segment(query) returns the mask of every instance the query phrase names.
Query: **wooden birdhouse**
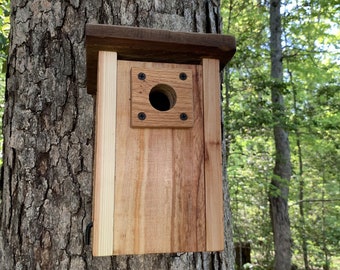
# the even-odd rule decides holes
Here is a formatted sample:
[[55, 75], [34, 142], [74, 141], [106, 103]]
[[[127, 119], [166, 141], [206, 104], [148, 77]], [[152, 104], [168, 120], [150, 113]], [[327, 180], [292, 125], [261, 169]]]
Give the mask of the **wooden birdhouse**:
[[235, 39], [230, 36], [211, 34], [185, 33], [141, 28], [101, 25], [87, 25], [86, 36], [88, 92], [96, 97], [94, 173], [93, 230], [93, 256], [133, 254], [211, 251], [223, 250], [224, 244], [221, 137], [220, 86], [220, 71], [235, 53]]

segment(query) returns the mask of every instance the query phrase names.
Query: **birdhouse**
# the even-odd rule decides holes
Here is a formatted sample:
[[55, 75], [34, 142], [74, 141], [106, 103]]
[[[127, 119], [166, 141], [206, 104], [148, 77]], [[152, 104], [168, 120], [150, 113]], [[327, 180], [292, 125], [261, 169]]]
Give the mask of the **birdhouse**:
[[220, 71], [235, 53], [235, 39], [230, 36], [211, 34], [185, 33], [151, 29], [102, 25], [87, 25], [86, 36], [88, 92], [96, 97], [95, 128], [93, 222], [93, 256], [100, 256], [131, 254], [162, 253], [208, 251], [223, 250], [224, 244], [221, 137], [220, 85]]

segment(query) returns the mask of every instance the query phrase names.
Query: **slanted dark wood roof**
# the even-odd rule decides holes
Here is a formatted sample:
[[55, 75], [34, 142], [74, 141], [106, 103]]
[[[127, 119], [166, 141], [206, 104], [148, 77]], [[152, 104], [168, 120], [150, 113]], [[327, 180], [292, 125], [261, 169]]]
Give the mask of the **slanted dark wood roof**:
[[233, 56], [236, 50], [236, 42], [233, 36], [226, 35], [199, 33], [177, 32], [165, 30], [159, 30], [147, 28], [141, 28], [121, 26], [91, 24], [86, 25], [86, 44], [87, 66], [87, 84], [88, 92], [92, 94], [96, 93], [97, 64], [98, 58], [98, 51], [115, 51], [118, 55], [118, 59], [127, 60], [173, 63], [186, 64], [200, 64], [203, 58], [210, 58], [219, 59], [221, 69], [228, 63]]

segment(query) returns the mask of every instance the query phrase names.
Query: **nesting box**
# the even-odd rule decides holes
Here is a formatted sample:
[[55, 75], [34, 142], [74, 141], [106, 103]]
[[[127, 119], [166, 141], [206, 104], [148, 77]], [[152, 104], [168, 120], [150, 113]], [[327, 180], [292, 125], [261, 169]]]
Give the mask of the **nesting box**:
[[93, 230], [93, 255], [100, 256], [126, 254], [167, 253], [223, 250], [224, 245], [221, 140], [220, 83], [220, 71], [235, 53], [235, 39], [230, 36], [210, 34], [184, 33], [141, 28], [101, 25], [87, 25], [86, 34], [88, 92], [96, 97], [94, 172]]

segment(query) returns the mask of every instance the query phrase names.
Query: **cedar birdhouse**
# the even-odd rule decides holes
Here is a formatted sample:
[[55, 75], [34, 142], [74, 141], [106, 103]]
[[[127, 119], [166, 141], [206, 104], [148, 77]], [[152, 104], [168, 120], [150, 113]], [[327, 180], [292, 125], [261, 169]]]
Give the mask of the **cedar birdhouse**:
[[133, 254], [187, 252], [223, 250], [224, 246], [221, 137], [220, 86], [220, 71], [235, 53], [235, 39], [230, 36], [211, 34], [185, 33], [141, 28], [101, 25], [87, 25], [86, 34], [88, 93], [95, 95], [96, 101], [94, 169], [93, 239], [93, 256]]

